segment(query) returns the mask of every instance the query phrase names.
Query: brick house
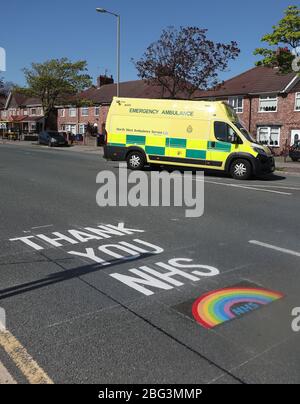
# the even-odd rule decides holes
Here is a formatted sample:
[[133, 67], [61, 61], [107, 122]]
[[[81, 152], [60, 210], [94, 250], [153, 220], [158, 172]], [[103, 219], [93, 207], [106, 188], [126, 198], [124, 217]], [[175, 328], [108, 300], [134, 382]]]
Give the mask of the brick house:
[[28, 97], [22, 94], [14, 92], [11, 92], [8, 96], [2, 109], [0, 107], [0, 123], [3, 131], [4, 129], [8, 135], [13, 133], [22, 136], [37, 134], [42, 128], [44, 119], [41, 101], [35, 98]]
[[[74, 97], [74, 103], [70, 102], [70, 105], [57, 106], [57, 122], [58, 130], [75, 134], [85, 135], [88, 125], [93, 126], [98, 133], [101, 133], [102, 123], [105, 122], [106, 114], [103, 118], [103, 104], [102, 99], [98, 99], [98, 90], [102, 89], [105, 86], [114, 85], [111, 77], [101, 76], [97, 78], [97, 85], [95, 88], [94, 86], [86, 90]], [[80, 107], [76, 106], [80, 103]]]
[[282, 154], [286, 148], [293, 144], [296, 139], [300, 139], [300, 78], [297, 73], [285, 74], [280, 74], [277, 69], [265, 67], [256, 67], [225, 82], [219, 87], [214, 90], [203, 92], [199, 92], [196, 99], [224, 100], [233, 106], [235, 110], [247, 129], [261, 142], [271, 147], [275, 154]]
[[4, 109], [6, 102], [6, 97], [5, 95], [0, 93], [0, 112], [3, 108]]
[[[87, 102], [86, 106], [78, 107], [70, 105], [66, 107], [58, 107], [58, 130], [84, 135], [88, 124], [89, 124], [97, 128], [98, 133], [103, 133], [107, 115], [110, 105], [117, 92], [117, 86], [112, 79], [104, 76], [100, 76], [97, 81], [97, 87], [93, 87], [81, 93], [76, 97], [84, 104], [85, 99]], [[136, 81], [131, 81], [120, 83], [120, 93], [121, 97], [140, 98], [167, 98], [167, 94], [163, 92], [162, 87], [150, 85], [142, 80], [134, 80]]]

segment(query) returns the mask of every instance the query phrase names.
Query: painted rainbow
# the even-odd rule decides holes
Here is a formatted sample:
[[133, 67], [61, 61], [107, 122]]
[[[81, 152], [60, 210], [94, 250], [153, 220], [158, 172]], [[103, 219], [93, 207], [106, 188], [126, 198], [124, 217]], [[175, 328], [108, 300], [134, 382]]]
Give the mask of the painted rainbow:
[[260, 288], [246, 287], [231, 287], [210, 292], [202, 296], [194, 302], [192, 309], [194, 319], [206, 328], [211, 329], [225, 322], [233, 319], [239, 317], [238, 310], [239, 307], [252, 307], [252, 311], [260, 306], [269, 304], [285, 296], [281, 293]]

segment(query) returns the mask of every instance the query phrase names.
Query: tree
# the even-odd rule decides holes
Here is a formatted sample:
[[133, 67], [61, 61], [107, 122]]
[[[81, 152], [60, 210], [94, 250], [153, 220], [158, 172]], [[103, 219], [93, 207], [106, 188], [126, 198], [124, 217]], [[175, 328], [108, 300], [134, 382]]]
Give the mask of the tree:
[[141, 59], [136, 61], [132, 59], [138, 71], [138, 76], [153, 85], [158, 85], [162, 87], [162, 96], [166, 96], [169, 98], [179, 98], [183, 96], [190, 98], [197, 89], [205, 89], [215, 86], [219, 83], [218, 76], [218, 71], [226, 71], [229, 61], [235, 59], [240, 53], [237, 43], [232, 41], [228, 44], [216, 43], [206, 38], [207, 30], [194, 27], [180, 27], [179, 30], [173, 27], [169, 27], [163, 31], [159, 40], [148, 47]]
[[55, 105], [63, 104], [69, 101], [70, 103], [70, 97], [75, 95], [77, 92], [81, 92], [92, 84], [91, 78], [87, 73], [87, 61], [78, 61], [73, 63], [65, 57], [61, 59], [54, 59], [41, 63], [32, 63], [30, 70], [28, 68], [23, 69], [28, 87], [21, 89], [17, 89], [29, 96], [36, 97], [41, 100], [44, 112], [45, 120], [45, 128], [51, 129], [52, 122], [51, 115], [56, 113]]
[[262, 39], [262, 42], [266, 42], [271, 48], [257, 48], [253, 54], [263, 56], [262, 60], [256, 63], [258, 66], [263, 65], [273, 67], [279, 67], [282, 73], [288, 73], [292, 71], [292, 65], [295, 57], [300, 56], [300, 9], [296, 6], [289, 6], [285, 12], [284, 17], [279, 21], [278, 25], [273, 26], [273, 32], [265, 35]]

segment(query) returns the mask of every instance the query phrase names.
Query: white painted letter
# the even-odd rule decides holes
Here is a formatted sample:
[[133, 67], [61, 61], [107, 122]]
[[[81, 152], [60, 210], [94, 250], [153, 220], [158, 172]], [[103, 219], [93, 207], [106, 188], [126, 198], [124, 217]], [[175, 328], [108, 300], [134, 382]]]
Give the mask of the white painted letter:
[[33, 242], [30, 239], [34, 238], [34, 236], [25, 236], [27, 237], [22, 237], [18, 238], [10, 239], [10, 241], [22, 241], [22, 242], [36, 250], [43, 250], [44, 248]]
[[116, 273], [109, 275], [132, 288], [147, 296], [153, 295], [155, 293], [150, 290], [140, 285], [146, 285], [156, 289], [169, 290], [173, 289], [172, 286], [163, 282], [144, 273], [137, 269], [132, 269], [128, 271], [136, 275], [140, 276], [140, 278], [137, 278], [126, 275]]
[[79, 242], [75, 240], [58, 232], [53, 232], [55, 233], [51, 233], [56, 237], [53, 239], [47, 236], [40, 234], [36, 236], [54, 246], [55, 247], [60, 247], [63, 245], [58, 241], [65, 241], [73, 245], [78, 243]]
[[79, 241], [82, 242], [86, 242], [90, 240], [99, 240], [102, 238], [91, 234], [86, 233], [86, 232], [74, 230], [69, 230], [68, 232], [75, 238]]
[[97, 263], [99, 263], [103, 265], [109, 265], [109, 263], [99, 257], [96, 256], [93, 248], [87, 248], [86, 251], [86, 253], [84, 253], [73, 251], [68, 252], [68, 254], [75, 255], [80, 257], [87, 258]]
[[120, 259], [128, 258], [129, 257], [125, 255], [125, 256], [115, 252], [111, 251], [111, 249], [115, 249], [120, 250], [126, 253], [127, 253], [133, 257], [137, 257], [141, 255], [136, 251], [121, 245], [117, 244], [110, 244], [108, 245], [104, 245], [99, 247], [98, 249], [104, 253], [109, 255], [113, 257], [113, 258]]
[[142, 270], [151, 274], [165, 281], [170, 283], [175, 286], [181, 286], [184, 284], [183, 283], [171, 278], [174, 276], [180, 276], [186, 279], [188, 279], [192, 281], [199, 281], [199, 278], [196, 277], [178, 269], [176, 269], [170, 265], [159, 262], [160, 263], [156, 263], [156, 265], [167, 270], [168, 270], [168, 272], [162, 273], [152, 269], [145, 266], [141, 267]]
[[215, 276], [220, 274], [220, 271], [216, 268], [211, 266], [203, 265], [196, 265], [180, 264], [179, 261], [188, 262], [193, 262], [193, 260], [191, 259], [177, 258], [179, 259], [172, 259], [168, 261], [170, 265], [171, 265], [178, 268], [192, 269], [193, 268], [205, 269], [209, 271], [209, 272], [196, 271], [192, 271], [192, 273], [196, 275], [209, 277], [211, 276]]

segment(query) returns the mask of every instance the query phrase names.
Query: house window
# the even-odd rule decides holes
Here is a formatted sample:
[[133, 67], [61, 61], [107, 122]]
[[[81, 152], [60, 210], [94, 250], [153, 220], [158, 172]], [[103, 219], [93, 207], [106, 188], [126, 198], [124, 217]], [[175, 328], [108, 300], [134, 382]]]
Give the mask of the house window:
[[30, 126], [30, 131], [33, 132], [36, 130], [36, 123], [31, 123]]
[[278, 97], [276, 96], [261, 96], [259, 102], [259, 112], [277, 112], [278, 101]]
[[272, 126], [270, 127], [259, 127], [258, 130], [257, 135], [257, 139], [261, 144], [272, 147], [279, 147], [280, 145], [280, 127], [276, 126]]
[[88, 107], [84, 107], [82, 108], [81, 109], [81, 116], [88, 116], [89, 114], [89, 108]]
[[85, 124], [79, 124], [79, 134], [84, 135], [86, 133], [87, 125]]
[[65, 109], [60, 109], [60, 117], [63, 117], [61, 118], [65, 117]]
[[296, 111], [300, 111], [300, 92], [298, 92], [297, 94], [296, 92], [295, 99], [295, 109]]
[[69, 108], [69, 117], [76, 117], [77, 113], [76, 108]]
[[231, 105], [237, 114], [238, 113], [243, 113], [243, 109], [244, 99], [243, 97], [229, 97], [228, 101], [229, 105]]
[[68, 132], [72, 133], [72, 134], [76, 135], [76, 129], [77, 129], [75, 124], [66, 124], [65, 126], [64, 124], [65, 131]]
[[28, 115], [28, 110], [26, 109], [23, 110], [23, 115], [26, 116]]
[[95, 116], [99, 116], [100, 112], [100, 107], [95, 107]]

